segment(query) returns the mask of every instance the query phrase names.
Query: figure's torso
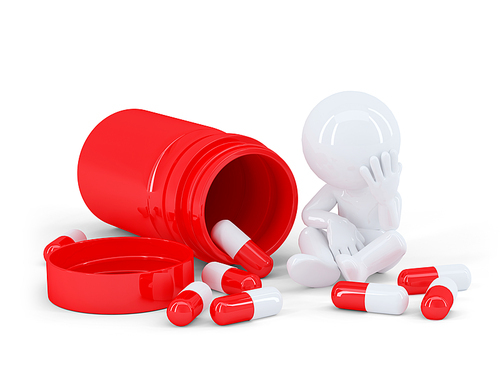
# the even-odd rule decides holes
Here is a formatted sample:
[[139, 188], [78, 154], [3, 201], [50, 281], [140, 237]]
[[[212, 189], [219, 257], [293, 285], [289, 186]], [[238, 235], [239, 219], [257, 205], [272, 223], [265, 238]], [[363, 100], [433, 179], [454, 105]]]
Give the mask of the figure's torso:
[[380, 225], [378, 213], [378, 203], [367, 188], [355, 191], [349, 191], [337, 189], [332, 187], [332, 191], [337, 201], [338, 212], [339, 216], [345, 217], [347, 219], [359, 229], [365, 229], [380, 230]]

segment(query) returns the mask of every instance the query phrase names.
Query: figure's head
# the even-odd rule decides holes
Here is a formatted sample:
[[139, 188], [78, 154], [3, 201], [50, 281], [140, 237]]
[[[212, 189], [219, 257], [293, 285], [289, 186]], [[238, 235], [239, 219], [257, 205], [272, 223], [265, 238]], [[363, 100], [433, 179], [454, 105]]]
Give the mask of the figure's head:
[[398, 125], [394, 116], [387, 106], [375, 97], [361, 92], [348, 91], [331, 95], [319, 103], [310, 113], [305, 123], [302, 140], [304, 154], [309, 166], [316, 174], [321, 179], [332, 186], [343, 189], [360, 189], [367, 186], [359, 171], [360, 167], [364, 165], [369, 167], [369, 160], [371, 156], [379, 157], [384, 151], [388, 152], [393, 149], [399, 152], [400, 142], [400, 135]]

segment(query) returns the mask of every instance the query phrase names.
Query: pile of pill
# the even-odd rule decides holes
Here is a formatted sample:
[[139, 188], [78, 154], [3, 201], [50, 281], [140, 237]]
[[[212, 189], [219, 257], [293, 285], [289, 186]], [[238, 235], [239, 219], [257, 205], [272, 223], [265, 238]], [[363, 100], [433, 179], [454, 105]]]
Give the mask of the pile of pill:
[[378, 313], [400, 315], [407, 309], [409, 302], [408, 295], [425, 294], [421, 304], [421, 312], [425, 318], [433, 320], [441, 320], [447, 316], [459, 291], [467, 290], [471, 283], [471, 275], [469, 269], [464, 264], [455, 264], [433, 267], [425, 267], [402, 270], [398, 277], [398, 285], [394, 285], [347, 281], [341, 281], [336, 283], [333, 288], [331, 294], [333, 304], [338, 308]]
[[[206, 309], [210, 306], [210, 314], [213, 321], [219, 325], [224, 325], [253, 320], [278, 314], [282, 308], [282, 296], [278, 289], [271, 287], [262, 287], [261, 277], [268, 275], [273, 267], [272, 259], [267, 255], [246, 235], [227, 219], [215, 224], [212, 234], [215, 243], [223, 250], [239, 265], [247, 269], [244, 271], [232, 266], [216, 262], [209, 262], [202, 271], [202, 282], [193, 282], [183, 289], [167, 308], [166, 314], [171, 323], [178, 326], [184, 326], [190, 323]], [[212, 290], [227, 294], [212, 300]]]
[[[240, 266], [246, 270], [217, 262], [207, 263], [202, 272], [202, 282], [194, 282], [189, 285], [172, 301], [167, 309], [167, 316], [173, 325], [183, 326], [192, 322], [201, 313], [209, 307], [212, 320], [219, 325], [226, 325], [275, 315], [282, 310], [282, 295], [275, 287], [262, 287], [261, 277], [267, 276], [273, 268], [273, 259], [266, 254], [244, 233], [229, 220], [222, 220], [215, 225], [211, 233], [213, 241]], [[404, 269], [398, 276], [397, 285], [349, 281], [340, 281], [335, 284], [331, 292], [332, 303], [338, 308], [385, 314], [399, 315], [405, 312], [409, 304], [409, 295], [424, 294], [421, 304], [421, 312], [426, 319], [441, 320], [447, 316], [457, 296], [457, 292], [468, 289], [471, 283], [471, 275], [468, 268], [461, 264], [439, 266]], [[212, 300], [212, 290], [227, 294]]]
[[427, 319], [436, 320], [444, 319], [448, 314], [455, 300], [458, 291], [463, 291], [468, 289], [471, 283], [471, 274], [468, 268], [462, 264], [455, 264], [432, 267], [427, 267], [402, 270], [398, 277], [398, 284], [406, 289], [409, 294], [425, 294], [421, 304], [421, 312]]

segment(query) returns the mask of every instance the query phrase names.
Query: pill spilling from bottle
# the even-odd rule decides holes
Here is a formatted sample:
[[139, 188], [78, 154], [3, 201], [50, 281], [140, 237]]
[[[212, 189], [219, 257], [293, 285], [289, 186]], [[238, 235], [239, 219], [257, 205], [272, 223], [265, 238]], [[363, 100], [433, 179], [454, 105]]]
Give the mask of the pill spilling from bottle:
[[220, 220], [213, 228], [211, 232], [211, 236], [215, 244], [219, 247], [234, 260], [235, 264], [242, 266], [247, 271], [255, 274], [261, 278], [267, 276], [273, 268], [273, 259], [268, 255], [253, 241], [242, 231], [234, 224], [228, 220]]

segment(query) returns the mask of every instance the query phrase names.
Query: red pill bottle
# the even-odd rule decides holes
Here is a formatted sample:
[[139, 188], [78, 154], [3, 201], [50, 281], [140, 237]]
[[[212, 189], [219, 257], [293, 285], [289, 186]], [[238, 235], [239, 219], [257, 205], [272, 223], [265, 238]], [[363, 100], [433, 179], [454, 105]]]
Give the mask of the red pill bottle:
[[292, 227], [297, 211], [297, 188], [292, 172], [284, 161], [275, 153], [261, 143], [249, 137], [233, 134], [228, 134], [217, 129], [146, 111], [134, 109], [121, 111], [109, 116], [96, 126], [83, 145], [78, 164], [78, 181], [81, 194], [88, 208], [99, 218], [105, 222], [140, 236], [160, 238], [182, 242], [193, 250], [196, 257], [204, 261], [217, 261], [230, 264], [234, 261], [219, 249], [213, 242], [210, 236], [211, 229], [220, 220], [229, 219], [245, 233], [263, 250], [270, 255], [284, 242]]

